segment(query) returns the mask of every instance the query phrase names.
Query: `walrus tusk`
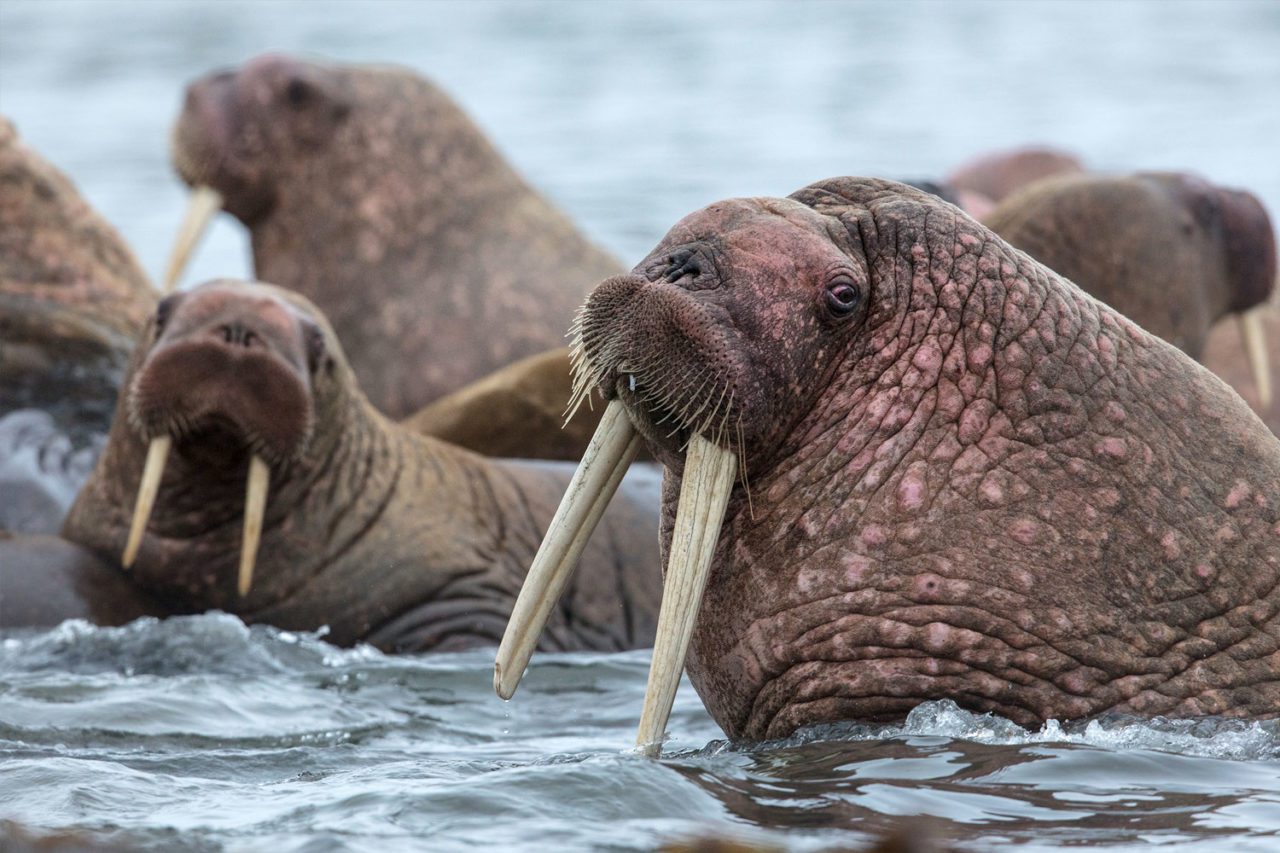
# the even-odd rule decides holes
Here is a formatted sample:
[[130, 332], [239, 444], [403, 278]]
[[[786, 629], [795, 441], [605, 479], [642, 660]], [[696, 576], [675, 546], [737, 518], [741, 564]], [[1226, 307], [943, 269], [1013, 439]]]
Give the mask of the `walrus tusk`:
[[254, 454], [251, 458], [247, 484], [242, 545], [240, 556], [237, 590], [240, 597], [246, 596], [250, 589], [262, 529], [269, 484], [269, 467], [258, 455]]
[[162, 435], [152, 439], [149, 445], [126, 545], [122, 558], [122, 566], [126, 569], [130, 568], [135, 561], [144, 532], [152, 510], [172, 443], [172, 436]]
[[517, 599], [496, 656], [494, 678], [494, 689], [502, 699], [510, 699], [518, 686], [553, 607], [559, 599], [585, 545], [639, 448], [640, 438], [621, 403], [615, 400], [609, 403], [538, 549]]
[[1257, 308], [1239, 315], [1240, 327], [1244, 345], [1258, 390], [1262, 410], [1270, 408], [1272, 398], [1270, 365], [1268, 359], [1265, 334], [1261, 314], [1264, 308]]
[[720, 447], [698, 435], [694, 435], [688, 448], [672, 540], [648, 683], [636, 742], [643, 754], [655, 758], [659, 753], [708, 577], [710, 566], [736, 473], [737, 457], [733, 452]]
[[192, 191], [182, 224], [177, 235], [163, 281], [163, 294], [173, 293], [177, 282], [191, 255], [213, 218], [222, 208], [224, 198], [218, 191], [206, 186], [198, 186]]

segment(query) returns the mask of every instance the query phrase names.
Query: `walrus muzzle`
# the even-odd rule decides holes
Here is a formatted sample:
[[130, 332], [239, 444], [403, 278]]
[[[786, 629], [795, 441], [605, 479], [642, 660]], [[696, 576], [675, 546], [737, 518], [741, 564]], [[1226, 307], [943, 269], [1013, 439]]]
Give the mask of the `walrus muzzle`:
[[[660, 749], [700, 605], [737, 468], [737, 456], [695, 432], [688, 446], [649, 678], [636, 743], [646, 755], [657, 755]], [[640, 438], [622, 402], [611, 401], [543, 540], [521, 590], [496, 656], [494, 690], [506, 700], [514, 694], [550, 613], [575, 566], [576, 560], [638, 449]]]
[[123, 567], [129, 569], [136, 560], [175, 437], [183, 438], [212, 420], [230, 428], [250, 449], [237, 592], [243, 598], [250, 591], [262, 529], [270, 478], [267, 458], [283, 460], [297, 456], [307, 445], [314, 425], [307, 379], [273, 356], [262, 353], [240, 354], [217, 345], [198, 341], [181, 341], [156, 352], [135, 379], [130, 396], [130, 415], [140, 431], [151, 438], [122, 560]]
[[[252, 454], [247, 482], [243, 532], [236, 593], [241, 597], [246, 596], [250, 590], [262, 528], [269, 485], [269, 468], [259, 455]], [[150, 442], [125, 548], [122, 557], [122, 568], [129, 569], [135, 561], [157, 495], [172, 442], [172, 436], [163, 435], [153, 438]]]

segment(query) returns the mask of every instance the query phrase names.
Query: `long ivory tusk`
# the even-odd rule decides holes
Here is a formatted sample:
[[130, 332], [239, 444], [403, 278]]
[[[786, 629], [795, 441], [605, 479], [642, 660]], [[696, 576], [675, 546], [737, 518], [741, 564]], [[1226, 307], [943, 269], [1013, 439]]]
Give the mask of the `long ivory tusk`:
[[1262, 313], [1266, 307], [1259, 307], [1239, 315], [1240, 328], [1244, 346], [1258, 390], [1262, 410], [1270, 408], [1272, 397], [1270, 365], [1268, 358], [1266, 337], [1262, 321]]
[[531, 565], [514, 607], [495, 660], [494, 689], [502, 699], [510, 699], [518, 686], [553, 607], [560, 597], [584, 547], [639, 448], [640, 439], [622, 404], [614, 399], [606, 408], [598, 428], [584, 454]]
[[241, 550], [237, 590], [240, 597], [246, 596], [250, 590], [262, 529], [269, 484], [269, 467], [258, 455], [254, 454], [251, 458], [247, 484], [242, 546]]
[[222, 208], [224, 198], [219, 192], [206, 186], [198, 186], [192, 191], [180, 230], [177, 235], [163, 281], [163, 294], [173, 293], [177, 282], [191, 255], [213, 218]]
[[161, 435], [152, 439], [149, 445], [126, 545], [122, 558], [122, 566], [126, 569], [130, 568], [136, 559], [143, 535], [156, 498], [172, 442], [171, 436]]
[[736, 473], [737, 459], [735, 454], [695, 434], [689, 445], [673, 534], [650, 672], [636, 742], [645, 755], [656, 757], [659, 753], [708, 577], [710, 566]]

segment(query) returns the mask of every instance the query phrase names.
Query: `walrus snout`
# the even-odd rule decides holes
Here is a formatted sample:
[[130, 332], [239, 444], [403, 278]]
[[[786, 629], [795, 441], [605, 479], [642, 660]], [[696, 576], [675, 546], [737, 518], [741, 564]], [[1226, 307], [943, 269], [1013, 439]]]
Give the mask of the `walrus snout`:
[[128, 400], [130, 416], [137, 429], [149, 439], [166, 434], [182, 440], [213, 424], [224, 425], [250, 450], [276, 462], [297, 458], [304, 452], [314, 424], [310, 375], [316, 363], [314, 325], [274, 297], [249, 295], [215, 282], [161, 302], [156, 315], [158, 338], [132, 382]]
[[1276, 237], [1271, 220], [1259, 199], [1247, 191], [1228, 189], [1218, 189], [1218, 196], [1224, 224], [1228, 274], [1233, 285], [1232, 311], [1241, 312], [1266, 302], [1276, 287], [1277, 269], [1277, 252]]
[[730, 331], [704, 297], [696, 281], [709, 260], [700, 247], [681, 246], [643, 266], [647, 274], [619, 276], [604, 281], [588, 298], [571, 333], [574, 340], [575, 394], [571, 406], [575, 407], [592, 390], [597, 390], [607, 399], [620, 399], [659, 460], [676, 465], [692, 434], [703, 434], [717, 443], [728, 443], [737, 433], [739, 422], [734, 405], [737, 372], [727, 340]]

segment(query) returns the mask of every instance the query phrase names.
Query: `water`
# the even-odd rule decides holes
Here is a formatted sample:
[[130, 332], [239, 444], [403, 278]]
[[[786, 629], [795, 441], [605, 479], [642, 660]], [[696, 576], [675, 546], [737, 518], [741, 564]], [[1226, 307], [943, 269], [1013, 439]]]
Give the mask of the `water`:
[[[647, 653], [541, 657], [512, 704], [493, 697], [490, 653], [390, 658], [210, 615], [103, 630], [76, 623], [0, 640], [0, 816], [40, 830], [75, 827], [136, 848], [253, 851], [525, 849], [650, 849], [661, 840], [714, 830], [783, 843], [798, 852], [854, 843], [902, 820], [928, 814], [965, 849], [1272, 850], [1280, 848], [1280, 731], [1275, 724], [1110, 720], [1034, 733], [937, 703], [921, 707], [903, 727], [843, 726], [763, 746], [728, 746], [686, 684], [677, 698], [666, 759], [651, 762], [630, 753], [647, 670]], [[832, 174], [939, 175], [973, 154], [1030, 141], [1057, 143], [1102, 169], [1185, 168], [1258, 192], [1274, 214], [1280, 210], [1280, 3], [674, 3], [142, 2], [0, 0], [0, 109], [126, 236], [153, 277], [159, 275], [186, 195], [167, 166], [167, 135], [187, 79], [269, 49], [410, 65], [434, 77], [457, 97], [529, 179], [628, 264], [639, 260], [679, 217], [719, 197], [785, 193]], [[225, 216], [199, 254], [189, 280], [248, 274], [247, 239]], [[28, 469], [44, 460], [26, 439], [41, 424], [26, 413], [6, 426]]]
[[[1189, 169], [1260, 194], [1274, 215], [1280, 211], [1280, 173], [1275, 154], [1280, 125], [1280, 2], [1125, 3], [807, 2], [431, 2], [145, 2], [0, 0], [0, 106], [28, 141], [71, 175], [94, 205], [121, 229], [153, 277], [160, 274], [187, 195], [168, 167], [168, 135], [188, 79], [274, 48], [352, 61], [396, 62], [422, 70], [454, 95], [525, 175], [629, 266], [643, 257], [678, 218], [718, 198], [758, 194], [782, 195], [832, 175], [936, 176], [976, 153], [1038, 140], [1076, 151], [1098, 169]], [[189, 281], [249, 273], [247, 241], [240, 226], [225, 216], [192, 267]]]
[[1188, 850], [1274, 850], [1280, 833], [1280, 723], [1110, 721], [1030, 733], [997, 718], [966, 713], [945, 702], [920, 706], [902, 726], [835, 726], [764, 745], [727, 745], [686, 683], [676, 701], [665, 758], [657, 762], [630, 753], [647, 670], [647, 653], [541, 656], [510, 704], [491, 692], [492, 652], [390, 657], [366, 647], [340, 651], [315, 637], [244, 625], [223, 613], [103, 629], [72, 621], [50, 632], [12, 634], [0, 644], [0, 814], [39, 827], [77, 826], [139, 848], [243, 851], [595, 849], [646, 850], [663, 841], [712, 831], [785, 843], [797, 851], [858, 842], [908, 816], [931, 815], [942, 833], [977, 851], [1016, 843], [1020, 850], [1055, 850], [1084, 845], [1130, 850], [1165, 844]]

